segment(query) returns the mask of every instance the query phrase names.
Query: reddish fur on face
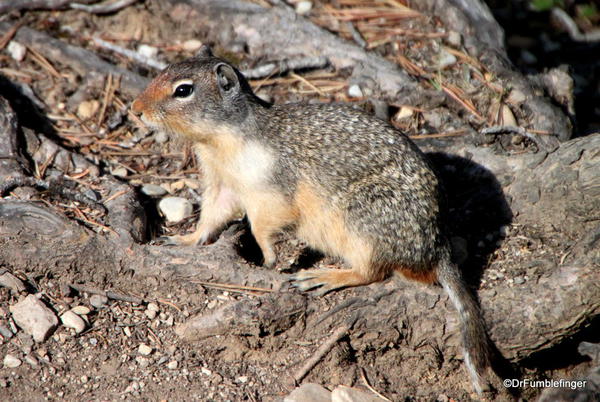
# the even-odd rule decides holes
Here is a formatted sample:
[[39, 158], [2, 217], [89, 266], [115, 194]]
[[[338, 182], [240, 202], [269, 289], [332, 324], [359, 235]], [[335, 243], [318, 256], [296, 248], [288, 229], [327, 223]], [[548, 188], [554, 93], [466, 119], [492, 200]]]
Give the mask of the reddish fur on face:
[[152, 113], [152, 107], [157, 104], [157, 102], [169, 96], [172, 89], [170, 82], [170, 78], [165, 75], [161, 75], [151, 82], [144, 92], [137, 97], [132, 104], [131, 109], [135, 114], [144, 113]]

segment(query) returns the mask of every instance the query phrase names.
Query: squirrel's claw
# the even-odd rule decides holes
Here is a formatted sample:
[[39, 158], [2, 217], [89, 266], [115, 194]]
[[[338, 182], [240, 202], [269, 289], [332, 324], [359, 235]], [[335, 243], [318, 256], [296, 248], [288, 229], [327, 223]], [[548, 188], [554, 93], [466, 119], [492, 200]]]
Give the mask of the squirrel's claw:
[[322, 296], [339, 287], [334, 283], [330, 282], [328, 277], [329, 271], [335, 271], [337, 270], [323, 269], [310, 269], [308, 270], [302, 270], [295, 274], [290, 276], [291, 285], [296, 288], [302, 291], [309, 291], [319, 288], [315, 295]]
[[182, 245], [182, 243], [177, 238], [180, 236], [161, 236], [153, 240], [153, 243], [156, 244], [170, 246]]
[[194, 246], [202, 243], [197, 238], [197, 236], [183, 235], [176, 235], [172, 236], [161, 236], [154, 240], [158, 244], [170, 246]]

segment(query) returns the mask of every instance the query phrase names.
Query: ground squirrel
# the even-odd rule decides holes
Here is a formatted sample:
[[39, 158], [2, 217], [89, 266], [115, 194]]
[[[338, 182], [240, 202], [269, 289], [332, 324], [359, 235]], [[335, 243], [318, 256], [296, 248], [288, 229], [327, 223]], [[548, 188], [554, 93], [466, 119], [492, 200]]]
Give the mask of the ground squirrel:
[[312, 247], [328, 255], [341, 257], [352, 269], [313, 269], [300, 271], [292, 277], [294, 285], [302, 290], [318, 288], [324, 292], [345, 287], [363, 285], [383, 280], [396, 270], [409, 278], [428, 283], [440, 282], [459, 312], [466, 364], [476, 391], [481, 392], [484, 385], [482, 374], [489, 365], [489, 343], [477, 302], [463, 281], [460, 271], [451, 260], [451, 250], [444, 226], [442, 193], [439, 181], [426, 157], [408, 137], [385, 122], [348, 106], [320, 104], [269, 105], [255, 96], [246, 80], [236, 68], [213, 55], [205, 46], [197, 56], [166, 68], [132, 104], [133, 112], [141, 115], [144, 122], [192, 141], [202, 166], [204, 187], [200, 219], [194, 233], [172, 238], [176, 243], [188, 245], [203, 244], [215, 236], [236, 216], [246, 214], [253, 234], [263, 254], [265, 266], [273, 266], [276, 261], [273, 245], [274, 234], [286, 227], [293, 227], [297, 235]]

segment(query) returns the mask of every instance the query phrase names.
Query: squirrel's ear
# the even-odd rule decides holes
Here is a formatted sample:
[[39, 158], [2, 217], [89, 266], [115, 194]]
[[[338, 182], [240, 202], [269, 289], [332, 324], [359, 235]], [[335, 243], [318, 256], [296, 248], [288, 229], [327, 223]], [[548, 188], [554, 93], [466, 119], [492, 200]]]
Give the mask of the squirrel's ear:
[[213, 57], [213, 54], [211, 49], [210, 46], [206, 45], [202, 45], [198, 52], [197, 51], [196, 57], [201, 58], [206, 58]]
[[215, 66], [214, 70], [216, 74], [217, 82], [218, 86], [222, 93], [230, 93], [234, 91], [238, 90], [240, 85], [238, 77], [234, 69], [229, 65], [225, 63], [220, 63]]

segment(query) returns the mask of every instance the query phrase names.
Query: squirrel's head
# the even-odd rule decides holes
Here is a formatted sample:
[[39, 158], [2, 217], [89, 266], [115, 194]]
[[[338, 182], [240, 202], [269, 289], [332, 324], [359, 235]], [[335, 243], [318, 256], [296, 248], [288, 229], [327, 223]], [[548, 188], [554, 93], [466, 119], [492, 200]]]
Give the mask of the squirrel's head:
[[152, 127], [161, 129], [196, 140], [201, 141], [219, 128], [238, 127], [247, 119], [250, 112], [249, 104], [255, 97], [246, 80], [238, 70], [228, 63], [214, 56], [208, 46], [204, 46], [195, 57], [171, 65], [161, 72], [134, 101], [131, 108], [134, 113], [140, 115], [143, 121]]

